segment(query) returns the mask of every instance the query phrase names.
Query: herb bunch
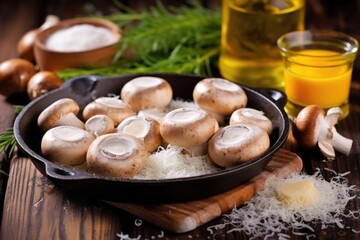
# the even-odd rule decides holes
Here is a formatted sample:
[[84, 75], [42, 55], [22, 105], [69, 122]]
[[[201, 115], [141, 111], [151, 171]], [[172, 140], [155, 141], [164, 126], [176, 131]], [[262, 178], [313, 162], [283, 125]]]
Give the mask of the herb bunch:
[[165, 8], [160, 2], [154, 7], [146, 11], [140, 12], [136, 12], [123, 6], [119, 5], [119, 10], [110, 15], [102, 17], [119, 25], [123, 30], [123, 37], [118, 44], [119, 49], [114, 59], [112, 64], [102, 67], [89, 67], [77, 69], [68, 69], [58, 72], [59, 76], [65, 80], [69, 78], [81, 75], [101, 75], [108, 76], [132, 73], [158, 73], [162, 72], [171, 73], [187, 73], [203, 75], [211, 75], [219, 53], [221, 29], [221, 14], [219, 9], [209, 9], [202, 6], [197, 1], [192, 1], [190, 5], [170, 8]]

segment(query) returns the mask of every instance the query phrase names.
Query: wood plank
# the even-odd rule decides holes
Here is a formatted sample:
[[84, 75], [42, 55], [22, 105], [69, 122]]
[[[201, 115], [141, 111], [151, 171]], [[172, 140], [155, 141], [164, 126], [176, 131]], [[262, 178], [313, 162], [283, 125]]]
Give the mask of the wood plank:
[[[114, 239], [119, 230], [126, 231], [127, 227], [135, 231], [146, 231], [142, 234], [149, 234], [147, 231], [152, 227], [137, 229], [132, 227], [133, 222], [130, 217], [122, 212], [111, 207], [104, 203], [84, 197], [70, 196], [54, 185], [36, 169], [28, 158], [17, 157], [12, 160], [10, 174], [5, 199], [0, 239]], [[274, 158], [267, 169], [258, 176], [250, 183], [227, 193], [202, 200], [192, 202], [162, 205], [141, 205], [124, 204], [122, 208], [153, 224], [157, 224], [156, 219], [161, 222], [161, 229], [179, 232], [186, 232], [206, 223], [232, 208], [241, 204], [252, 197], [256, 191], [261, 189], [266, 178], [273, 175], [285, 174], [284, 168], [290, 171], [299, 171], [302, 166], [301, 158], [282, 149]], [[160, 231], [158, 227], [154, 229], [150, 232]], [[146, 212], [147, 216], [142, 213]]]
[[28, 158], [21, 157], [17, 157], [12, 160], [10, 174], [5, 199], [0, 239], [74, 239], [114, 239], [119, 228], [119, 221], [111, 208], [104, 207], [99, 203], [87, 198], [77, 199], [65, 194], [37, 171], [33, 164]]

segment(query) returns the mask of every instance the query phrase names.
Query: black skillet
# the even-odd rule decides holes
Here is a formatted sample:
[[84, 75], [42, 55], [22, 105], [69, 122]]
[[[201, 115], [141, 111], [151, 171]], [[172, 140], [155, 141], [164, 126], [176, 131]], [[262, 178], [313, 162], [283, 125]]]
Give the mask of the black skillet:
[[[73, 168], [53, 163], [42, 156], [40, 152], [40, 144], [43, 133], [37, 126], [37, 118], [40, 112], [56, 100], [67, 97], [76, 100], [79, 104], [82, 110], [87, 103], [101, 96], [105, 96], [110, 93], [119, 94], [123, 85], [130, 80], [141, 75], [125, 75], [114, 77], [84, 76], [68, 80], [63, 87], [30, 102], [17, 117], [14, 124], [14, 134], [19, 147], [28, 155], [38, 170], [55, 184], [68, 191], [100, 199], [122, 202], [154, 203], [179, 202], [205, 198], [231, 189], [247, 181], [262, 171], [268, 163], [273, 155], [283, 144], [287, 139], [289, 128], [288, 118], [283, 108], [287, 98], [278, 91], [266, 89], [253, 90], [243, 86], [248, 98], [248, 106], [263, 111], [272, 121], [274, 128], [271, 138], [271, 145], [268, 151], [259, 157], [243, 164], [214, 173], [205, 175], [185, 178], [157, 180], [116, 179], [92, 175]], [[192, 91], [197, 82], [204, 78], [199, 76], [172, 74], [146, 74], [148, 75], [161, 77], [167, 80], [173, 88], [174, 98], [180, 98], [186, 100], [192, 100]]]

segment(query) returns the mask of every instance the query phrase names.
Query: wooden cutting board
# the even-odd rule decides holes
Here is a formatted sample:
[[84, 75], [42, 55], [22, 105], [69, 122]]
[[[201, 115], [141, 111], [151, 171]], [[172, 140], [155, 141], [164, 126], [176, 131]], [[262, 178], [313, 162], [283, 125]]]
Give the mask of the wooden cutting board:
[[177, 233], [182, 233], [190, 231], [210, 221], [224, 213], [228, 212], [236, 206], [240, 206], [245, 202], [251, 199], [255, 194], [263, 189], [266, 180], [273, 176], [281, 177], [283, 178], [294, 172], [301, 170], [303, 165], [301, 158], [297, 155], [281, 148], [272, 158], [265, 170], [245, 184], [239, 186], [227, 192], [204, 199], [193, 201], [180, 203], [162, 204], [157, 205], [151, 204], [139, 204], [123, 203], [107, 202], [118, 208], [128, 212], [139, 218], [152, 223], [164, 229]]

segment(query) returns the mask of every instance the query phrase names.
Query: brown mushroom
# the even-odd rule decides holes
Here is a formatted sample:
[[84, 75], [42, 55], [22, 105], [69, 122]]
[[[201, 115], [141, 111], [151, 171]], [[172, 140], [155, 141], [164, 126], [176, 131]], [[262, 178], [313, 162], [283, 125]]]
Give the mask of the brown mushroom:
[[84, 123], [76, 116], [79, 111], [79, 105], [73, 99], [67, 98], [62, 99], [58, 100], [43, 110], [40, 114], [38, 118], [38, 125], [45, 131], [46, 131], [56, 126], [72, 126], [84, 129]]
[[16, 58], [5, 61], [0, 64], [0, 94], [5, 96], [9, 96], [16, 93], [25, 93], [27, 89], [27, 85], [30, 79], [36, 72], [35, 66], [29, 61], [22, 59], [18, 59]]
[[60, 87], [63, 83], [59, 77], [53, 72], [47, 71], [40, 71], [32, 76], [29, 81], [27, 87], [27, 93], [30, 100], [32, 100], [50, 91]]
[[253, 159], [259, 156], [269, 149], [270, 144], [270, 140], [268, 134], [261, 128], [255, 125], [251, 124], [239, 124], [237, 125], [227, 126], [221, 129], [215, 133], [209, 141], [208, 145], [208, 149], [209, 157], [218, 165], [224, 167], [230, 167]]
[[349, 155], [352, 145], [352, 140], [344, 137], [338, 133], [334, 126], [337, 122], [342, 113], [341, 109], [337, 107], [331, 108], [328, 110], [326, 116], [324, 110], [320, 107], [316, 105], [309, 105], [301, 110], [297, 116], [294, 122], [295, 122], [294, 134], [297, 141], [300, 146], [306, 149], [312, 148], [316, 146], [316, 143], [319, 147], [321, 152], [329, 159], [335, 158], [335, 150], [336, 150], [346, 155]]
[[87, 154], [86, 162], [90, 171], [96, 174], [109, 177], [130, 178], [136, 175], [145, 165], [148, 156], [148, 152], [143, 142], [139, 139], [130, 135], [118, 133], [112, 133], [103, 135], [95, 139], [89, 148]]
[[59, 18], [56, 16], [52, 15], [48, 15], [45, 21], [39, 28], [30, 30], [21, 37], [17, 45], [17, 50], [20, 58], [26, 59], [26, 60], [30, 61], [34, 61], [34, 55], [33, 48], [35, 40], [39, 32], [44, 30], [54, 25], [59, 22]]

